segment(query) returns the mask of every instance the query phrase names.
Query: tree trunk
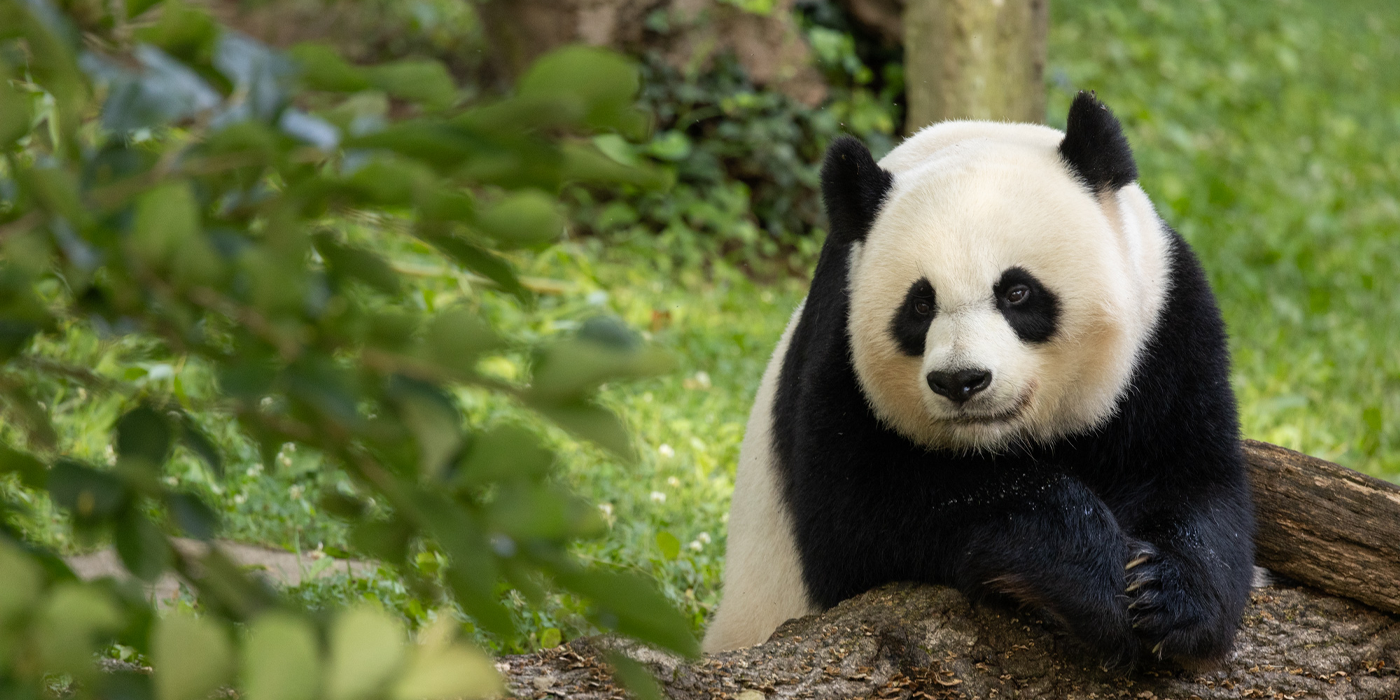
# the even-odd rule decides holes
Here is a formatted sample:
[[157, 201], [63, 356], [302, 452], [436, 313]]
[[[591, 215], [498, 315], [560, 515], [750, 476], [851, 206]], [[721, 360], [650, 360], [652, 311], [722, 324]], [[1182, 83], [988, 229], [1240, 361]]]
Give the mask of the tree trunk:
[[704, 70], [718, 54], [732, 53], [756, 84], [778, 90], [808, 105], [819, 104], [827, 91], [792, 11], [795, 0], [777, 0], [771, 13], [757, 14], [718, 0], [489, 0], [478, 5], [497, 69], [505, 76], [518, 77], [538, 56], [565, 44], [579, 42], [637, 53], [654, 49], [671, 65], [682, 70]]
[[906, 132], [910, 134], [933, 123], [950, 119], [975, 119], [1040, 123], [1045, 119], [1045, 90], [1043, 82], [1048, 22], [1048, 0], [909, 0], [903, 14], [907, 110]]
[[[1400, 612], [1400, 487], [1300, 453], [1248, 440], [1244, 446], [1256, 503], [1258, 563], [1290, 578], [1253, 590], [1231, 658], [1214, 669], [1184, 670], [1164, 665], [1139, 668], [1130, 676], [1116, 676], [1086, 662], [1086, 652], [1031, 610], [1016, 611], [997, 605], [973, 605], [951, 588], [892, 584], [847, 601], [822, 614], [787, 622], [766, 643], [687, 662], [611, 637], [582, 638], [558, 649], [502, 659], [498, 664], [516, 697], [623, 698], [603, 657], [617, 651], [650, 665], [668, 698], [767, 700], [774, 698], [1120, 698], [1353, 698], [1359, 700], [1400, 697], [1400, 618], [1383, 611]], [[1370, 607], [1337, 596], [1365, 601]]]

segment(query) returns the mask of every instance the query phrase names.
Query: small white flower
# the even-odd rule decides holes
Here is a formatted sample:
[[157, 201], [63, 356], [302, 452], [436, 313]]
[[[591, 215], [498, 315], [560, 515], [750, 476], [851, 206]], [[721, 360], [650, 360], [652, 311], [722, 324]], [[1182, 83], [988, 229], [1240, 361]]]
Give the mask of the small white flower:
[[706, 532], [700, 532], [696, 539], [701, 542], [705, 544], [711, 543], [711, 536]]
[[163, 481], [168, 485], [174, 487], [179, 485], [179, 479], [175, 476], [171, 475], [163, 478]]
[[602, 503], [598, 506], [601, 511], [605, 517], [610, 518], [613, 516], [613, 508], [612, 504], [608, 503]]
[[696, 552], [701, 552], [704, 548], [704, 544], [697, 540], [693, 540], [688, 544], [688, 548]]
[[663, 444], [659, 446], [658, 451], [661, 456], [665, 458], [675, 458], [675, 450], [668, 444]]
[[292, 485], [289, 490], [289, 494], [293, 500], [297, 500], [301, 499], [303, 492], [303, 486], [299, 485]]
[[666, 494], [658, 491], [652, 491], [650, 494], [650, 500], [655, 503], [661, 504], [666, 502]]
[[235, 504], [239, 505], [243, 505], [246, 501], [247, 497], [245, 493], [239, 493], [234, 496], [234, 500]]
[[707, 372], [702, 370], [695, 373], [694, 378], [698, 386], [704, 389], [708, 389], [712, 387], [711, 379]]
[[676, 488], [680, 486], [680, 481], [676, 476], [672, 476], [667, 479], [667, 485], [673, 488]]

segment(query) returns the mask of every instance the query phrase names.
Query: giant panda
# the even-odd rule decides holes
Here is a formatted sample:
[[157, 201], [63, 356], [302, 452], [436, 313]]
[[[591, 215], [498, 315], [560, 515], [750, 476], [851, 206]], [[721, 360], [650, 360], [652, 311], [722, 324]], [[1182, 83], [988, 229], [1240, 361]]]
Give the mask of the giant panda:
[[1229, 377], [1226, 330], [1202, 269], [1184, 240], [1161, 220], [1137, 180], [1136, 165], [1118, 120], [1090, 92], [1073, 100], [1065, 132], [1038, 125], [953, 120], [921, 130], [877, 162], [859, 141], [845, 136], [831, 144], [822, 169], [822, 194], [830, 227], [806, 298], [793, 315], [762, 378], [741, 450], [730, 516], [722, 599], [703, 644], [709, 653], [763, 642], [785, 620], [825, 609], [884, 582], [908, 581], [953, 585], [976, 599], [1001, 598], [1042, 610], [1107, 665], [1123, 668], [1151, 655], [1190, 664], [1208, 663], [1229, 653], [1253, 573], [1253, 518]]

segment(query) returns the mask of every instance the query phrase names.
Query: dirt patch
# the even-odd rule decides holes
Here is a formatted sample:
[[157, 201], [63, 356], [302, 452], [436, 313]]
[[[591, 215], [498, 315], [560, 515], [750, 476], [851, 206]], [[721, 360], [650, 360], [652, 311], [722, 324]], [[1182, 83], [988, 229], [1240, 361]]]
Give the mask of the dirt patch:
[[[335, 560], [328, 564], [322, 563], [328, 556], [320, 552], [298, 553], [219, 540], [217, 546], [234, 562], [277, 587], [294, 587], [309, 579], [343, 574], [353, 577], [369, 576], [378, 568], [375, 562], [360, 560]], [[108, 577], [123, 579], [131, 578], [114, 549], [108, 548], [93, 553], [65, 558], [66, 563], [83, 581]], [[179, 597], [180, 579], [168, 572], [154, 583], [146, 586], [148, 593], [158, 606], [166, 607]], [[182, 554], [200, 554], [207, 551], [207, 544], [194, 540], [178, 538], [171, 543]]]

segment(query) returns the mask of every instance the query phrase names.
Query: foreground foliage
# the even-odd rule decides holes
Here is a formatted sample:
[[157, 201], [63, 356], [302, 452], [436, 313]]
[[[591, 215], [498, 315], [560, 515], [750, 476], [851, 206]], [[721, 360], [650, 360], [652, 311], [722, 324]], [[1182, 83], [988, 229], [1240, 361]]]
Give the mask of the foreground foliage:
[[[590, 49], [567, 49], [541, 59], [509, 98], [465, 106], [442, 65], [416, 60], [357, 68], [315, 44], [283, 54], [229, 31], [184, 3], [127, 3], [124, 16], [91, 7], [65, 16], [47, 4], [0, 0], [0, 246], [0, 390], [6, 419], [0, 456], [5, 515], [0, 534], [0, 690], [8, 697], [36, 696], [47, 683], [68, 681], [80, 696], [198, 698], [231, 681], [253, 698], [453, 697], [491, 693], [498, 685], [486, 656], [456, 636], [478, 628], [508, 640], [517, 622], [501, 600], [503, 589], [537, 601], [556, 586], [579, 597], [593, 622], [682, 653], [696, 651], [684, 621], [641, 576], [584, 566], [569, 551], [570, 542], [606, 531], [601, 514], [551, 479], [555, 458], [527, 422], [475, 425], [463, 418], [463, 392], [495, 397], [599, 445], [622, 463], [635, 459], [624, 425], [594, 399], [600, 383], [663, 371], [669, 363], [614, 319], [593, 318], [547, 343], [495, 331], [480, 301], [491, 293], [510, 297], [509, 308], [529, 309], [535, 296], [501, 252], [531, 249], [556, 239], [565, 223], [552, 194], [565, 182], [660, 184], [655, 172], [611, 160], [579, 134], [600, 131], [636, 138], [648, 122], [634, 107], [638, 73], [620, 57]], [[407, 646], [402, 620], [365, 607], [308, 617], [233, 564], [215, 545], [222, 518], [187, 478], [194, 467], [211, 488], [224, 477], [230, 443], [253, 448], [231, 464], [275, 471], [307, 459], [321, 489], [318, 510], [349, 523], [344, 546], [395, 568], [425, 625]], [[77, 545], [111, 539], [128, 572], [148, 583], [173, 570], [194, 587], [185, 612], [156, 617], [137, 583], [79, 583], [42, 536], [46, 524], [30, 506], [46, 497], [69, 515], [65, 530]], [[156, 675], [97, 673], [93, 654], [115, 642], [119, 653], [150, 661]], [[492, 372], [492, 359], [521, 357], [528, 376]], [[171, 546], [176, 533], [208, 544], [197, 548]], [[370, 241], [354, 221], [375, 222]]]

